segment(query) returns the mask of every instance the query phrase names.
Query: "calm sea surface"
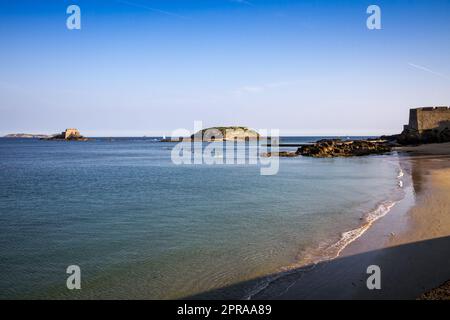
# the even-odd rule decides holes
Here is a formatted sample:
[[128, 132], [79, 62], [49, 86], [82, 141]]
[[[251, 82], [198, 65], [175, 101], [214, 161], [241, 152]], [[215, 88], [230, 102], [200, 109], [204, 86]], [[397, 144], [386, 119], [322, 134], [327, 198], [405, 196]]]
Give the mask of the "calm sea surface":
[[[0, 298], [180, 298], [276, 272], [304, 263], [310, 263], [336, 253], [334, 244], [345, 245], [342, 234], [361, 225], [361, 217], [382, 213], [402, 196], [398, 186], [399, 166], [395, 155], [331, 159], [281, 158], [279, 174], [271, 176], [261, 176], [259, 165], [174, 165], [170, 157], [173, 144], [156, 142], [153, 138], [121, 139], [98, 139], [86, 142], [65, 142], [18, 139], [0, 139]], [[80, 265], [82, 277], [82, 289], [76, 292], [66, 289], [66, 268], [70, 265]], [[284, 143], [311, 142], [319, 138], [296, 138], [281, 138]]]

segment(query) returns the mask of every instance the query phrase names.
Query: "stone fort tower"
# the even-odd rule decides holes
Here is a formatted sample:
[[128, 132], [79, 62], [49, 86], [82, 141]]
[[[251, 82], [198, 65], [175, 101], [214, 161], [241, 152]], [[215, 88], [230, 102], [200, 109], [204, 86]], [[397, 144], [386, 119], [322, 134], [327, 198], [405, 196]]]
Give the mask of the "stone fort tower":
[[445, 106], [440, 107], [426, 107], [410, 109], [409, 124], [404, 126], [404, 130], [400, 137], [403, 139], [409, 140], [409, 142], [439, 142], [450, 141], [450, 108]]
[[410, 108], [409, 123], [404, 129], [419, 131], [417, 132], [421, 133], [426, 130], [436, 129], [445, 127], [450, 121], [450, 108], [444, 106], [442, 107], [427, 107], [411, 109]]
[[62, 134], [64, 137], [64, 139], [78, 138], [81, 137], [81, 136], [78, 130], [73, 128], [67, 128]]

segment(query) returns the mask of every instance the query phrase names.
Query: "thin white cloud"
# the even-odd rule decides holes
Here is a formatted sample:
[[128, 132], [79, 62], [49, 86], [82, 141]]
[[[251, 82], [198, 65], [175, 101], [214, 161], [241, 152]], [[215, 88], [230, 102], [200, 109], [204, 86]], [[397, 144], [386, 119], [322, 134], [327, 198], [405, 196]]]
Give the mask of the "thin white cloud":
[[285, 87], [294, 84], [293, 82], [285, 81], [283, 82], [277, 82], [269, 83], [262, 85], [250, 85], [244, 86], [235, 90], [235, 94], [240, 95], [238, 96], [245, 94], [257, 94], [262, 93], [270, 89], [273, 89]]
[[131, 6], [151, 11], [165, 15], [174, 17], [182, 19], [189, 19], [188, 17], [171, 12], [155, 8], [147, 6], [142, 4], [129, 1], [125, 0], [115, 0], [115, 2]]
[[251, 2], [246, 0], [228, 0], [231, 2], [243, 4], [253, 6], [255, 5]]
[[421, 70], [437, 76], [444, 78], [448, 80], [450, 80], [450, 77], [447, 76], [441, 73], [437, 72], [434, 71], [426, 67], [422, 66], [412, 63], [408, 63], [408, 65], [419, 70]]

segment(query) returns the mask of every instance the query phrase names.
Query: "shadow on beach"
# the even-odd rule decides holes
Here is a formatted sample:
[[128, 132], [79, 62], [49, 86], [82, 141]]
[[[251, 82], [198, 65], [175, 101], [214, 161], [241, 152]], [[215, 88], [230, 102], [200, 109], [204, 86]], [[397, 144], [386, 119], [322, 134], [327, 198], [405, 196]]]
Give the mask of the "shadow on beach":
[[[415, 299], [425, 292], [440, 285], [450, 278], [450, 237], [438, 238], [391, 247], [339, 258], [300, 268], [287, 272], [251, 280], [184, 298], [185, 299], [243, 299], [253, 292], [251, 299]], [[381, 290], [368, 290], [366, 283], [367, 279], [371, 275], [366, 272], [369, 265], [378, 265], [381, 270]], [[259, 286], [260, 290], [254, 290]]]

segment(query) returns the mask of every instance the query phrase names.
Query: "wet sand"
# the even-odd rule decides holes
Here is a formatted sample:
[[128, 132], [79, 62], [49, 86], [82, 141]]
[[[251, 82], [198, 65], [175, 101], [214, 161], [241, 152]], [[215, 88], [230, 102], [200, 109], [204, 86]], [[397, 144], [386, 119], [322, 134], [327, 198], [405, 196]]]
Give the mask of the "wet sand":
[[448, 143], [441, 143], [427, 144], [416, 146], [408, 146], [396, 148], [397, 152], [398, 151], [414, 154], [412, 155], [450, 155], [450, 142], [446, 142]]

